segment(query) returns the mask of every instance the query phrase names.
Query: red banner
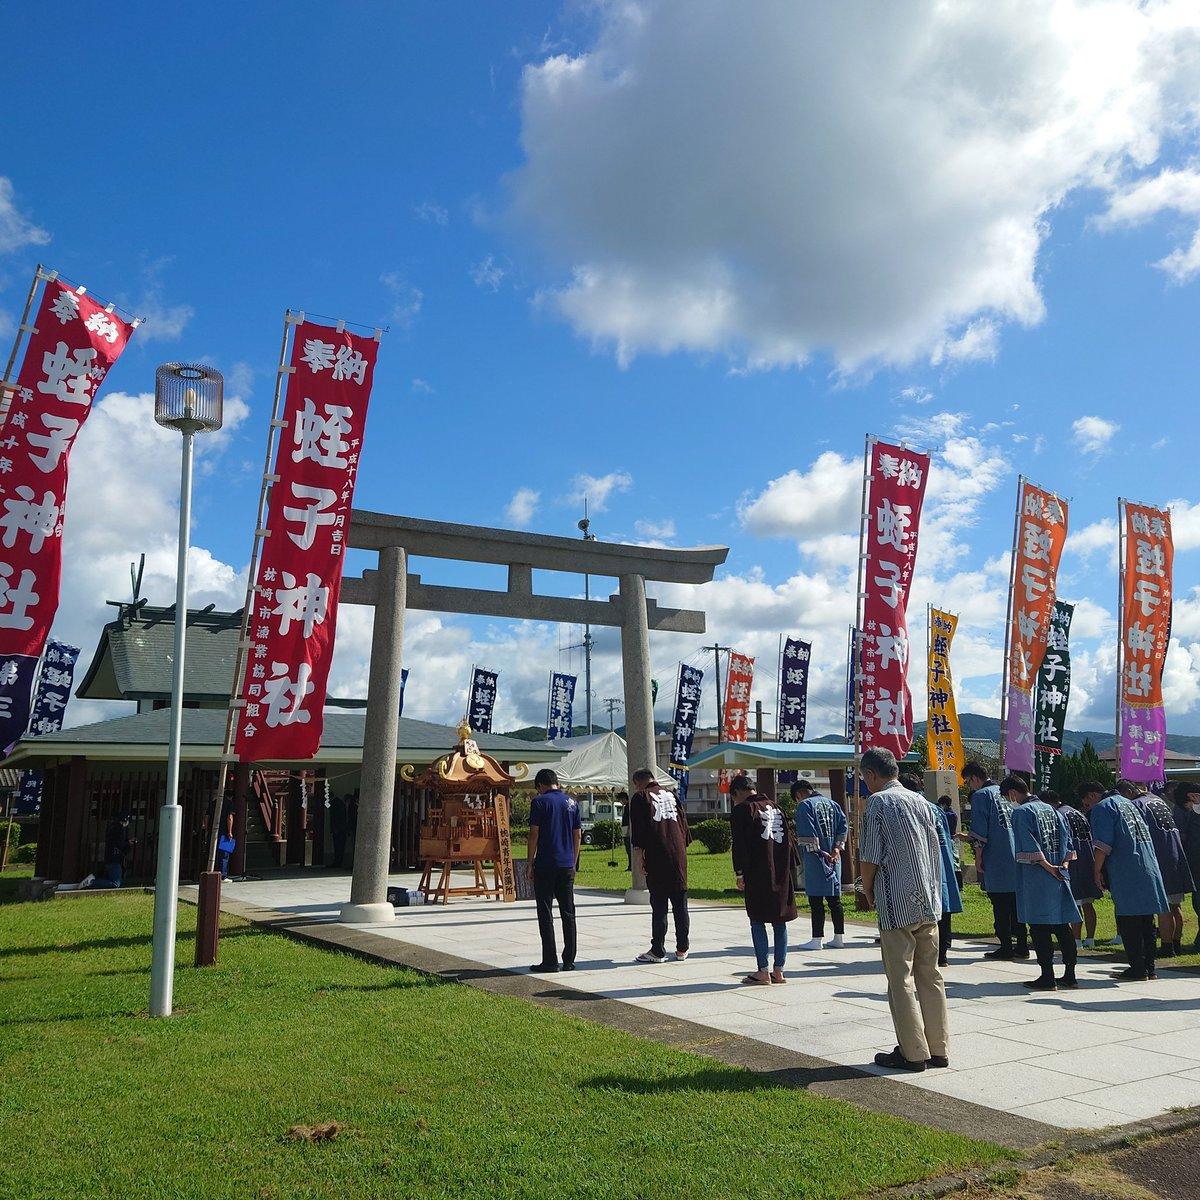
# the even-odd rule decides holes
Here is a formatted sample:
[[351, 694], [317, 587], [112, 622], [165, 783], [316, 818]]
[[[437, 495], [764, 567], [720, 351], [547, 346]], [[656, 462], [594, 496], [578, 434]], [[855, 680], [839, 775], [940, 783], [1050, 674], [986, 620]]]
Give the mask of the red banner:
[[1005, 731], [1005, 768], [1033, 773], [1035, 763], [1033, 701], [1036, 678], [1046, 651], [1046, 642], [1056, 595], [1057, 571], [1067, 531], [1067, 504], [1055, 495], [1023, 479], [1018, 494], [1017, 529], [1010, 601], [1009, 656], [1007, 664], [1007, 713]]
[[239, 761], [295, 760], [312, 758], [320, 744], [328, 676], [332, 660], [343, 555], [379, 342], [306, 322], [295, 331], [282, 425], [268, 505], [267, 530], [256, 579], [256, 608], [251, 617], [235, 747]]
[[135, 327], [108, 308], [58, 280], [47, 281], [0, 435], [0, 689], [0, 746], [6, 750], [25, 733], [34, 674], [58, 607], [61, 573], [61, 540], [64, 526], [70, 452], [103, 380], [124, 349]]
[[907, 675], [910, 648], [906, 612], [917, 551], [920, 516], [930, 463], [929, 455], [880, 442], [872, 442], [869, 460], [869, 485], [863, 531], [865, 545], [863, 618], [861, 639], [860, 742], [862, 748], [887, 748], [901, 759], [911, 747], [913, 724], [912, 701]]
[[721, 741], [743, 742], [747, 740], [749, 710], [752, 686], [754, 658], [735, 652], [730, 652], [724, 702]]
[[1173, 593], [1173, 542], [1170, 512], [1122, 500], [1123, 552], [1121, 561], [1120, 682], [1119, 772], [1123, 777], [1140, 782], [1158, 782], [1165, 778], [1166, 725], [1162, 691], [1162, 678], [1170, 634]]

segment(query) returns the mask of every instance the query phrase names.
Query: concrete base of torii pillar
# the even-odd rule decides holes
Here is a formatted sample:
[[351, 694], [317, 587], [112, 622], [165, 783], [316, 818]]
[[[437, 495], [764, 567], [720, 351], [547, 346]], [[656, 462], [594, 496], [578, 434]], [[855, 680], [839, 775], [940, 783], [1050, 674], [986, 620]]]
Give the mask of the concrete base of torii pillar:
[[[655, 746], [648, 627], [644, 577], [631, 573], [620, 577], [619, 588], [622, 610], [621, 642], [626, 726], [627, 764], [630, 775], [642, 768], [653, 768], [655, 761]], [[649, 895], [644, 874], [634, 854], [631, 886], [623, 897], [627, 904], [649, 905]]]

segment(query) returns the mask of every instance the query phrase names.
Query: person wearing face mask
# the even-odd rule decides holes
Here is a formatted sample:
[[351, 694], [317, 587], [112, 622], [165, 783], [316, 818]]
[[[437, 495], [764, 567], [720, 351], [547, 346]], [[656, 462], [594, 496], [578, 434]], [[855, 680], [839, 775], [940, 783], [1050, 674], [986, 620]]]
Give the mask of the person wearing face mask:
[[[1191, 896], [1193, 910], [1200, 922], [1200, 783], [1188, 780], [1175, 784], [1173, 814], [1192, 875], [1195, 889]], [[1193, 945], [1200, 950], [1200, 927]]]

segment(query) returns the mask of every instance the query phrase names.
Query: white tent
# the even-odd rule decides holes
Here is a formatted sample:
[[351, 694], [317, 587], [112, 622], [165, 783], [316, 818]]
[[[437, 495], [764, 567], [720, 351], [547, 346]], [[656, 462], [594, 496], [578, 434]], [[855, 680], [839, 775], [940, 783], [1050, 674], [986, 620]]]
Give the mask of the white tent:
[[[588, 739], [587, 743], [570, 752], [558, 763], [553, 765], [561, 786], [572, 791], [607, 791], [630, 790], [630, 772], [625, 741], [613, 731]], [[658, 781], [662, 786], [676, 790], [678, 785], [674, 779], [655, 764], [650, 764]]]

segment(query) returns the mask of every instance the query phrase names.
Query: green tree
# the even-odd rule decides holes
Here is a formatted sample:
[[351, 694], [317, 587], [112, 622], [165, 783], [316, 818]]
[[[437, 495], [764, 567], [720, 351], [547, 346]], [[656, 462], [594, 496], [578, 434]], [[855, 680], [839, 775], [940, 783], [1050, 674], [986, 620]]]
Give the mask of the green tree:
[[1074, 798], [1080, 783], [1093, 781], [1098, 782], [1107, 790], [1112, 788], [1116, 781], [1113, 768], [1101, 760], [1090, 740], [1085, 740], [1083, 748], [1077, 753], [1059, 755], [1054, 764], [1051, 774], [1051, 788], [1065, 798]]

